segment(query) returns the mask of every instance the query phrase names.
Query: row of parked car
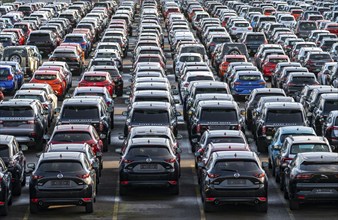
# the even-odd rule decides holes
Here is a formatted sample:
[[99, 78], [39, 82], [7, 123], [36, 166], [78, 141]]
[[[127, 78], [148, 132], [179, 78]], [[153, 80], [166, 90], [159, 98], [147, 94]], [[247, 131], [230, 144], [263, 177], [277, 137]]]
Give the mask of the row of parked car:
[[[87, 213], [93, 212], [93, 203], [95, 202], [103, 164], [102, 153], [107, 150], [110, 139], [110, 132], [114, 124], [114, 101], [115, 93], [120, 95], [123, 90], [123, 82], [120, 73], [122, 62], [120, 58], [123, 52], [120, 43], [111, 42], [101, 47], [110, 46], [111, 48], [102, 48], [104, 54], [97, 50], [88, 67], [88, 71], [83, 74], [85, 58], [89, 57], [92, 45], [101, 38], [105, 27], [119, 20], [111, 17], [117, 8], [115, 1], [109, 1], [94, 3], [84, 1], [66, 5], [60, 3], [46, 4], [19, 4], [19, 10], [8, 14], [20, 14], [20, 8], [32, 9], [31, 13], [26, 12], [24, 16], [29, 16], [28, 21], [21, 21], [29, 26], [29, 30], [26, 45], [16, 46], [9, 46], [4, 50], [27, 51], [34, 43], [34, 48], [44, 56], [49, 56], [48, 61], [38, 64], [36, 69], [32, 69], [32, 77], [28, 83], [23, 83], [23, 75], [28, 72], [23, 70], [19, 73], [14, 72], [14, 68], [21, 70], [22, 63], [12, 59], [2, 61], [1, 67], [4, 73], [8, 72], [16, 76], [20, 75], [20, 81], [11, 92], [15, 93], [11, 100], [0, 102], [0, 127], [1, 159], [0, 163], [2, 180], [1, 184], [0, 211], [2, 215], [7, 215], [9, 206], [12, 202], [12, 196], [21, 195], [21, 187], [26, 185], [25, 171], [33, 171], [30, 180], [30, 212], [35, 213], [43, 207], [58, 204], [71, 204], [85, 207]], [[72, 74], [82, 74], [79, 86], [73, 93], [73, 97], [64, 101], [62, 106], [58, 106], [58, 99], [68, 98], [67, 91], [72, 85]], [[23, 152], [29, 147], [34, 147], [39, 151], [38, 155], [39, 159], [37, 164], [27, 164]], [[51, 135], [47, 135], [48, 129], [55, 120], [56, 124]], [[134, 3], [126, 2], [119, 7], [134, 8]], [[50, 190], [58, 194], [58, 200]], [[125, 20], [121, 19], [123, 24], [127, 27]], [[56, 120], [55, 113], [60, 113]], [[40, 14], [44, 19], [40, 22]], [[75, 197], [71, 191], [77, 192]], [[30, 30], [34, 26], [37, 30]], [[56, 12], [50, 15], [49, 11]], [[47, 44], [38, 44], [45, 41]], [[14, 25], [21, 22], [17, 21]]]

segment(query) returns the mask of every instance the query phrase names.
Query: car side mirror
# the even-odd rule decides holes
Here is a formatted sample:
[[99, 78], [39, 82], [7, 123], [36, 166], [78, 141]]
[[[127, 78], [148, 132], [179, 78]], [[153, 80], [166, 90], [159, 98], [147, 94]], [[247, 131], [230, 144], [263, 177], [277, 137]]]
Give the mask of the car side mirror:
[[173, 89], [175, 90], [172, 90], [172, 94], [174, 95], [178, 95], [179, 94], [177, 89]]
[[116, 153], [122, 155], [122, 149], [121, 148], [117, 148], [115, 151]]
[[262, 162], [262, 167], [264, 168], [268, 168], [268, 162]]
[[201, 156], [201, 154], [198, 150], [196, 153], [195, 151], [195, 156], [197, 157]]
[[60, 108], [55, 108], [55, 112], [58, 113], [60, 113]]
[[181, 114], [180, 112], [176, 112], [176, 114], [174, 114], [178, 117], [182, 115]]
[[240, 113], [242, 116], [245, 116], [246, 112], [245, 110], [241, 110]]
[[128, 116], [128, 112], [127, 111], [123, 111], [122, 114], [124, 116]]
[[105, 139], [107, 136], [104, 134], [100, 134], [100, 139]]
[[181, 134], [177, 134], [176, 139], [179, 140], [183, 139], [183, 136]]
[[245, 100], [248, 101], [249, 100], [249, 96], [245, 96]]
[[331, 145], [332, 152], [333, 151], [337, 150], [335, 149], [337, 148], [333, 145]]
[[125, 139], [124, 135], [119, 135], [118, 138], [120, 140], [124, 140]]
[[204, 163], [203, 162], [199, 162], [198, 164], [198, 168], [205, 169], [206, 169]]
[[181, 148], [177, 148], [176, 151], [178, 153], [182, 153], [182, 149]]
[[42, 153], [36, 153], [36, 157], [39, 158], [40, 157]]
[[130, 100], [128, 99], [127, 98], [124, 102], [126, 103], [124, 104], [128, 104], [126, 105], [130, 104]]
[[35, 168], [35, 163], [28, 163], [27, 166], [28, 169], [34, 170]]
[[43, 136], [43, 139], [47, 141], [50, 140], [50, 136], [46, 134], [46, 135]]
[[180, 104], [180, 101], [178, 99], [174, 99], [174, 103], [176, 104]]
[[20, 145], [20, 150], [23, 151], [27, 151], [28, 150], [28, 146], [26, 145]]

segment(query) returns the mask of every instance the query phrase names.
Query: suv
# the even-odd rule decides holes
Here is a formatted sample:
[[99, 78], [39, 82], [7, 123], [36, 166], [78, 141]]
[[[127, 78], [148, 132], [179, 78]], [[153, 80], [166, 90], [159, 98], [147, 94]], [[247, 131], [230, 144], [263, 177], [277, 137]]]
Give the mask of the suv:
[[42, 53], [46, 56], [52, 52], [58, 45], [59, 44], [57, 36], [51, 31], [39, 30], [35, 31], [32, 31], [27, 40], [27, 44], [36, 45], [41, 53]]
[[[12, 175], [12, 194], [15, 195], [20, 195], [21, 193], [21, 187], [26, 185], [26, 180], [25, 171], [26, 163], [26, 159], [20, 147], [14, 136], [8, 135], [0, 135], [0, 156], [4, 162], [8, 169], [8, 170]], [[22, 146], [22, 147], [23, 151], [27, 149], [27, 146], [24, 150]]]
[[19, 63], [24, 70], [25, 73], [31, 75], [38, 69], [39, 63], [39, 57], [40, 55], [35, 52], [34, 51], [30, 46], [9, 46], [4, 49], [2, 60], [5, 61], [13, 61]]
[[60, 111], [60, 114], [57, 119], [56, 125], [69, 124], [90, 124], [94, 126], [100, 137], [103, 141], [103, 150], [105, 153], [108, 149], [108, 144], [110, 143], [111, 123], [111, 118], [110, 111], [102, 97], [90, 96], [77, 96], [64, 101]]
[[265, 44], [267, 44], [267, 40], [263, 32], [244, 32], [240, 40], [240, 42], [241, 42], [247, 46], [248, 52], [251, 55], [255, 54], [257, 51], [260, 45]]
[[189, 136], [192, 142], [198, 142], [203, 134], [207, 130], [244, 130], [243, 119], [240, 115], [240, 111], [237, 103], [233, 101], [215, 100], [211, 100], [209, 101], [203, 101], [199, 102], [196, 108], [191, 117], [190, 123], [188, 124]]
[[47, 132], [48, 118], [48, 110], [44, 109], [40, 101], [36, 100], [20, 99], [11, 100], [0, 102], [0, 134], [14, 135], [19, 143], [27, 144], [31, 146], [35, 146], [38, 150], [42, 150], [43, 140], [43, 135]]
[[177, 135], [177, 118], [180, 114], [176, 112], [175, 108], [172, 104], [165, 102], [161, 102], [156, 101], [152, 102], [135, 102], [133, 103], [129, 112], [126, 111], [122, 114], [127, 117], [124, 128], [124, 136], [127, 136], [130, 131], [132, 127], [141, 126], [167, 126], [171, 128], [175, 136]]
[[257, 146], [258, 151], [263, 152], [267, 152], [267, 147], [271, 141], [274, 135], [276, 130], [280, 127], [287, 126], [307, 126], [306, 115], [303, 107], [300, 103], [286, 102], [275, 102], [273, 103], [266, 103], [262, 110], [262, 112], [256, 120], [256, 129], [257, 130], [253, 131]]
[[40, 208], [47, 207], [54, 205], [70, 205], [85, 206], [86, 213], [92, 213], [94, 208], [94, 203], [96, 199], [97, 187], [96, 176], [96, 172], [85, 154], [80, 152], [50, 152], [41, 154], [36, 167], [34, 163], [28, 164], [28, 168], [33, 169], [29, 184], [30, 202], [30, 211], [33, 215], [38, 212]]
[[295, 31], [294, 31], [297, 36], [302, 38], [307, 39], [308, 37], [311, 33], [311, 31], [316, 30], [317, 30], [317, 26], [315, 21], [311, 21], [302, 20], [298, 21], [295, 27]]
[[11, 181], [12, 177], [11, 172], [9, 172], [3, 160], [0, 157], [0, 179], [2, 180], [0, 183], [0, 215], [3, 216], [7, 216], [8, 214], [8, 206], [12, 204], [12, 195], [11, 191], [12, 187], [12, 183]]
[[276, 174], [280, 179], [280, 189], [284, 190], [285, 184], [284, 186], [285, 181], [284, 176], [284, 170], [288, 165], [296, 156], [298, 153], [315, 152], [319, 153], [324, 152], [332, 152], [332, 150], [327, 139], [323, 137], [313, 136], [290, 136], [285, 139], [281, 148], [280, 153], [276, 157]]
[[202, 172], [201, 175], [201, 191], [204, 211], [209, 212], [213, 210], [213, 206], [228, 203], [254, 203], [258, 211], [263, 212], [267, 212], [268, 206], [268, 179], [266, 174], [261, 165], [261, 163], [258, 157], [254, 152], [242, 151], [221, 151], [221, 152], [213, 152], [205, 166], [202, 161], [198, 164]]

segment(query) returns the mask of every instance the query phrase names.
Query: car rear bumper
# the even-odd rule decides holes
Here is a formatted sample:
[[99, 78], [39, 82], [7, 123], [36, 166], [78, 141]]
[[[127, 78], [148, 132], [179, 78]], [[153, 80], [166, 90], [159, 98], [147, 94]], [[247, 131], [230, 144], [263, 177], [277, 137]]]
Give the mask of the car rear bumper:
[[0, 88], [4, 88], [4, 92], [11, 91], [13, 91], [15, 88], [15, 82], [13, 81], [1, 81], [0, 84]]
[[335, 192], [329, 192], [331, 193], [326, 192], [322, 192], [306, 191], [300, 191], [295, 194], [294, 199], [301, 201], [338, 201], [338, 191], [336, 190], [333, 191]]
[[36, 198], [32, 199], [31, 197], [31, 202], [34, 203], [39, 204], [40, 206], [44, 206], [61, 205], [68, 205], [85, 206], [87, 203], [92, 202], [93, 202], [93, 199], [89, 197], [84, 197], [82, 198]]

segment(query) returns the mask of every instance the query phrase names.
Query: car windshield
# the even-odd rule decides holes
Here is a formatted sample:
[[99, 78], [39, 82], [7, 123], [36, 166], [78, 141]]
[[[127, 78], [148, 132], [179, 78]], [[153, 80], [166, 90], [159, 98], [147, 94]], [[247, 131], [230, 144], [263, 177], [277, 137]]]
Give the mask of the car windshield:
[[84, 41], [83, 38], [84, 37], [77, 37], [73, 36], [71, 37], [69, 36], [65, 38], [64, 42], [80, 42]]
[[57, 76], [54, 74], [35, 74], [34, 77], [35, 79], [40, 80], [53, 80], [57, 79]]
[[118, 50], [118, 46], [116, 45], [99, 45], [97, 49], [113, 49]]
[[234, 123], [238, 123], [238, 118], [237, 111], [234, 109], [226, 109], [222, 108], [219, 109], [215, 108], [212, 108], [208, 109], [202, 109], [200, 120], [202, 122], [211, 122]]
[[215, 171], [224, 172], [244, 172], [255, 172], [253, 171], [259, 172], [260, 170], [259, 166], [258, 165], [255, 161], [245, 160], [239, 160], [235, 159], [237, 160], [221, 160], [216, 162], [214, 166]]
[[159, 146], [136, 146], [138, 147], [134, 147], [130, 148], [127, 154], [128, 157], [143, 157], [145, 156], [150, 158], [157, 157], [167, 157], [171, 155], [167, 147]]
[[0, 68], [0, 77], [4, 76], [8, 76], [10, 72], [9, 69], [5, 68]]
[[243, 138], [241, 137], [226, 137], [222, 136], [224, 137], [213, 137], [208, 139], [206, 144], [213, 143], [242, 143], [244, 144], [245, 142]]
[[303, 116], [302, 111], [298, 110], [286, 109], [280, 109], [274, 110], [276, 109], [272, 109], [267, 111], [266, 122], [269, 123], [281, 123], [288, 124], [286, 123], [295, 124], [302, 124], [303, 122]]
[[41, 163], [38, 168], [38, 172], [58, 172], [62, 173], [64, 172], [68, 173], [73, 172], [75, 173], [83, 171], [83, 168], [80, 162], [76, 161], [45, 161]]
[[315, 81], [317, 80], [313, 77], [305, 77], [299, 76], [301, 77], [292, 77], [292, 80], [290, 80], [294, 83], [299, 84], [309, 84], [317, 82]]
[[261, 80], [261, 76], [257, 75], [243, 75], [239, 76], [239, 79], [245, 81], [256, 81]]
[[43, 102], [45, 101], [43, 96], [41, 95], [32, 95], [26, 94], [28, 95], [21, 94], [23, 95], [17, 95], [16, 94], [15, 99], [31, 99], [38, 100], [42, 102]]
[[98, 96], [103, 97], [106, 95], [104, 93], [92, 92], [83, 92], [79, 93], [76, 93], [75, 96]]
[[309, 152], [330, 152], [330, 148], [329, 146], [325, 144], [309, 143], [304, 143], [300, 144], [293, 144], [291, 147], [290, 152], [291, 154], [295, 154]]
[[231, 42], [230, 41], [230, 39], [226, 37], [214, 37], [212, 40], [212, 42], [217, 43]]
[[238, 27], [249, 27], [249, 24], [247, 23], [236, 23], [235, 26]]
[[84, 80], [90, 82], [101, 82], [106, 80], [106, 76], [84, 76]]
[[315, 134], [311, 133], [290, 133], [286, 134], [282, 134], [280, 137], [280, 142], [283, 143], [286, 137], [291, 136], [316, 136]]
[[9, 157], [9, 147], [6, 145], [0, 144], [0, 158], [5, 158]]
[[64, 107], [61, 116], [62, 119], [77, 119], [79, 120], [84, 119], [82, 120], [91, 119], [98, 119], [99, 117], [99, 110], [97, 106], [87, 106], [83, 105], [77, 106], [72, 105], [67, 105], [65, 106]]
[[324, 105], [323, 112], [324, 110], [324, 114], [328, 114], [330, 112], [334, 110], [338, 110], [338, 100], [326, 100]]
[[34, 116], [34, 112], [32, 108], [29, 106], [1, 106], [0, 109], [0, 117], [32, 117]]
[[169, 116], [168, 111], [164, 110], [152, 109], [137, 109], [133, 111], [131, 122], [133, 123], [137, 123], [156, 124], [168, 124], [169, 122]]
[[87, 141], [92, 140], [91, 134], [87, 132], [81, 132], [78, 131], [74, 132], [56, 132], [52, 138], [51, 137], [51, 141], [60, 142], [83, 142]]
[[292, 17], [282, 17], [281, 20], [284, 21], [294, 21], [294, 18]]
[[198, 95], [196, 94], [209, 93], [221, 93], [225, 94], [223, 93], [227, 94], [228, 93], [226, 89], [224, 88], [213, 88], [212, 86], [208, 88], [202, 88], [196, 89], [195, 94]]
[[194, 56], [183, 56], [181, 57], [180, 58], [180, 62], [200, 62], [202, 61], [200, 57]]
[[259, 101], [261, 97], [274, 96], [283, 96], [284, 98], [284, 95], [280, 93], [258, 93], [260, 94], [256, 94], [254, 98], [254, 100], [258, 102]]
[[300, 165], [300, 169], [305, 171], [320, 172], [326, 172], [324, 173], [331, 172], [337, 172], [338, 168], [338, 162], [323, 162], [309, 161], [305, 161]]

